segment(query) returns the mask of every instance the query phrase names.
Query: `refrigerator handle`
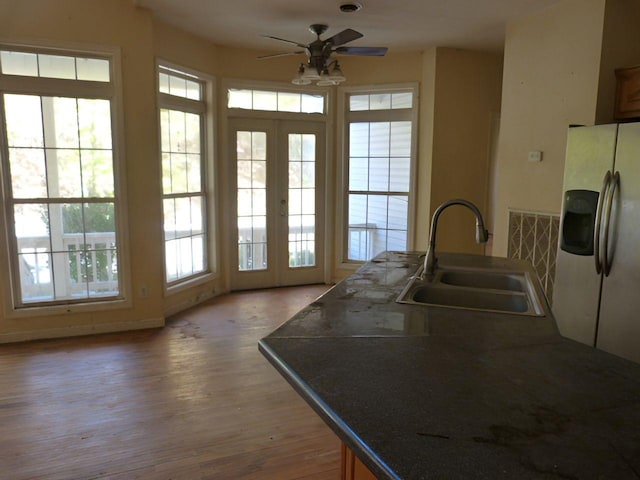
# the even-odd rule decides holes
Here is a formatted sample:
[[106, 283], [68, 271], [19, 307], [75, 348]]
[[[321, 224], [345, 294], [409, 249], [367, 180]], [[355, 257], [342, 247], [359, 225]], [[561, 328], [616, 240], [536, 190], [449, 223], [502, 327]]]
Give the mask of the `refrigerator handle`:
[[602, 253], [603, 251], [602, 261], [603, 271], [606, 277], [608, 276], [611, 270], [611, 265], [609, 262], [609, 253], [608, 249], [609, 237], [609, 232], [611, 220], [611, 214], [614, 196], [620, 184], [620, 175], [618, 171], [614, 174], [606, 201], [604, 221], [603, 244]]
[[598, 199], [595, 219], [594, 236], [594, 254], [596, 273], [599, 274], [602, 272], [602, 265], [600, 243], [603, 210], [606, 196], [608, 194], [611, 183], [612, 173], [608, 170], [604, 176], [603, 185]]

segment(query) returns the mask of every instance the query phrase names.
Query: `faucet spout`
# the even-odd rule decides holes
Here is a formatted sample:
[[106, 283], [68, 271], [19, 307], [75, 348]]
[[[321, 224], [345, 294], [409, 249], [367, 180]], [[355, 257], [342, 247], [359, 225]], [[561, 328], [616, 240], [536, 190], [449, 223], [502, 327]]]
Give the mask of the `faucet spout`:
[[430, 228], [430, 235], [428, 248], [425, 257], [422, 275], [422, 279], [426, 275], [433, 275], [437, 266], [437, 258], [435, 254], [437, 227], [438, 220], [442, 212], [447, 208], [453, 205], [461, 205], [466, 207], [472, 211], [476, 218], [476, 243], [486, 243], [488, 239], [489, 234], [486, 228], [481, 214], [478, 208], [472, 203], [463, 199], [453, 199], [444, 202], [436, 209], [433, 215]]

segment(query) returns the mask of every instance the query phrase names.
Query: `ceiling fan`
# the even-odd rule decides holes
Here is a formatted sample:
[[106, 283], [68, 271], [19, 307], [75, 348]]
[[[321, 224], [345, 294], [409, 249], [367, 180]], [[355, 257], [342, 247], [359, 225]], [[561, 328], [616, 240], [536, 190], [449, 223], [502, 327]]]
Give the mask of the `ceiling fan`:
[[319, 37], [329, 28], [324, 24], [311, 24], [309, 30], [317, 36], [316, 40], [307, 45], [293, 41], [269, 35], [262, 36], [292, 44], [302, 49], [297, 51], [260, 56], [260, 59], [270, 58], [291, 55], [306, 54], [308, 58], [307, 65], [301, 64], [298, 74], [292, 83], [309, 84], [313, 80], [321, 80], [322, 75], [326, 77], [324, 85], [336, 84], [345, 80], [337, 61], [330, 59], [333, 53], [345, 55], [384, 56], [387, 51], [387, 47], [376, 47], [342, 46], [345, 44], [360, 38], [365, 35], [352, 29], [346, 29], [324, 40]]

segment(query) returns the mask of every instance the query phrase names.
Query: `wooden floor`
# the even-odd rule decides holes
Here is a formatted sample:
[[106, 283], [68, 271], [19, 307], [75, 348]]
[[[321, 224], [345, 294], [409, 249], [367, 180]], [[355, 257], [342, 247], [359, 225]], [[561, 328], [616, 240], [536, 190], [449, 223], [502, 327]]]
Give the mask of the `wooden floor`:
[[338, 480], [340, 467], [339, 440], [258, 352], [257, 341], [326, 290], [325, 285], [238, 293], [222, 296], [169, 319], [166, 328], [160, 329], [0, 346], [0, 478], [9, 480], [32, 479], [172, 479], [273, 479]]

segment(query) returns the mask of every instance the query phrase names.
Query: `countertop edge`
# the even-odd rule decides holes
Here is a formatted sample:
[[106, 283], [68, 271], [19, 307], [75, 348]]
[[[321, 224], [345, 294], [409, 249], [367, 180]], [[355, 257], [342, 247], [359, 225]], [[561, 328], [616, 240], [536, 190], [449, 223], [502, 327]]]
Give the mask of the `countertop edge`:
[[403, 480], [379, 458], [342, 419], [325, 403], [293, 369], [276, 354], [266, 342], [267, 339], [261, 339], [258, 343], [258, 348], [261, 353], [305, 401], [322, 419], [329, 426], [345, 445], [355, 452], [367, 467], [379, 480]]

